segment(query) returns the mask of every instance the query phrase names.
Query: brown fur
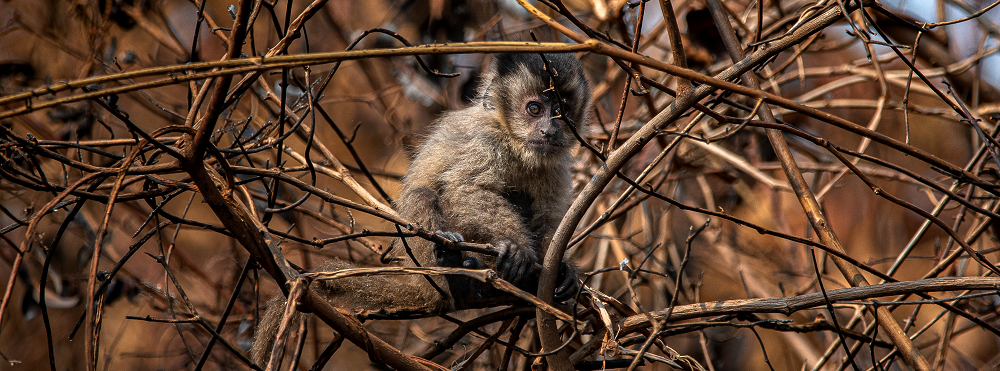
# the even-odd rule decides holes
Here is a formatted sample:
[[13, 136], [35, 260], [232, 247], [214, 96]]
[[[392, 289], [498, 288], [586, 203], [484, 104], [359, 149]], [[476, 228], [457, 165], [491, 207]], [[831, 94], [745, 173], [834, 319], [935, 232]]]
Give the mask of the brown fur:
[[[558, 76], [553, 83], [564, 104], [558, 105], [555, 92], [550, 91], [550, 74], [544, 70], [541, 56], [534, 54], [502, 54], [497, 56], [479, 87], [479, 96], [471, 107], [446, 113], [436, 121], [432, 131], [418, 150], [406, 176], [395, 206], [401, 216], [430, 230], [439, 230], [471, 242], [492, 244], [504, 252], [500, 258], [442, 249], [423, 239], [409, 238], [393, 243], [398, 256], [406, 266], [487, 267], [496, 269], [503, 278], [533, 293], [538, 276], [532, 271], [567, 208], [571, 191], [570, 178], [571, 153], [578, 143], [568, 125], [572, 122], [578, 131], [589, 121], [590, 93], [579, 63], [572, 55], [546, 55]], [[360, 277], [319, 283], [334, 305], [359, 310], [360, 318], [429, 316], [456, 310], [494, 306], [512, 300], [467, 278], [455, 276], [435, 277], [409, 276], [402, 279], [383, 277]], [[262, 364], [270, 353], [284, 301], [275, 299], [262, 321], [252, 352], [255, 362]], [[571, 265], [565, 265], [565, 291], [572, 291], [578, 283]], [[352, 267], [345, 262], [332, 262], [320, 270], [334, 270]]]

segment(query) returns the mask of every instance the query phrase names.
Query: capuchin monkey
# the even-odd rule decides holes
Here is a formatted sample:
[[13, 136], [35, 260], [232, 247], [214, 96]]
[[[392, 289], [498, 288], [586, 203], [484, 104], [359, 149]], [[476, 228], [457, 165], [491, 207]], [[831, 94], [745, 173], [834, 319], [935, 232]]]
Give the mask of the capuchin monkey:
[[[444, 113], [433, 125], [432, 131], [418, 150], [405, 177], [395, 207], [403, 218], [454, 241], [490, 244], [500, 250], [498, 257], [447, 249], [427, 240], [414, 237], [396, 240], [392, 246], [403, 266], [492, 268], [505, 280], [532, 293], [536, 291], [539, 275], [534, 268], [544, 253], [568, 206], [571, 195], [570, 171], [577, 142], [574, 131], [580, 132], [590, 119], [591, 95], [579, 61], [570, 54], [497, 54], [481, 81], [471, 107]], [[412, 318], [432, 316], [462, 309], [481, 308], [513, 303], [516, 299], [483, 283], [458, 275], [434, 276], [413, 275], [400, 279], [395, 276], [370, 276], [318, 281], [314, 283], [334, 306], [352, 310], [360, 318]], [[264, 365], [269, 356], [284, 306], [284, 298], [279, 296], [273, 300], [259, 327], [251, 352], [255, 362]], [[561, 302], [575, 294], [580, 284], [574, 266], [563, 261], [556, 297]], [[319, 268], [322, 272], [355, 267], [345, 262], [335, 261]]]

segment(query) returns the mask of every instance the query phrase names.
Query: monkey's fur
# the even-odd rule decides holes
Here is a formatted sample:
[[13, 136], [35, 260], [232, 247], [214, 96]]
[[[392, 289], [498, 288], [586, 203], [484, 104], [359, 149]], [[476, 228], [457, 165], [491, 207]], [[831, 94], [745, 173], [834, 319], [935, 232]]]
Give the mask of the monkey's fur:
[[[476, 99], [470, 107], [445, 113], [434, 123], [432, 131], [418, 150], [405, 177], [395, 206], [401, 216], [431, 231], [441, 231], [449, 239], [491, 244], [501, 251], [500, 257], [444, 249], [431, 242], [415, 237], [393, 243], [403, 265], [479, 268], [494, 268], [503, 279], [531, 292], [535, 291], [538, 279], [532, 268], [544, 251], [567, 208], [571, 193], [570, 168], [577, 141], [569, 125], [580, 131], [589, 120], [591, 109], [590, 92], [579, 61], [570, 54], [516, 54], [497, 54], [479, 86]], [[315, 282], [335, 306], [358, 310], [360, 317], [425, 317], [456, 310], [487, 307], [512, 302], [512, 298], [476, 281], [459, 276], [413, 276], [402, 279], [381, 276], [361, 277]], [[261, 366], [268, 359], [284, 306], [283, 297], [273, 300], [259, 327], [251, 354]], [[562, 297], [573, 294], [579, 284], [575, 268], [563, 262], [562, 283], [556, 295]], [[334, 261], [319, 269], [329, 271], [354, 267], [347, 263]], [[550, 71], [546, 71], [544, 61], [548, 61]]]

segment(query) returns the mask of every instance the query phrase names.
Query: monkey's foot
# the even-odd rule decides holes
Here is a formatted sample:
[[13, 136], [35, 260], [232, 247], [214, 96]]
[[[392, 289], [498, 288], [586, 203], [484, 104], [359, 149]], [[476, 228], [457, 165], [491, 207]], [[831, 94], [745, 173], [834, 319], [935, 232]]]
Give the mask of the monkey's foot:
[[560, 277], [562, 281], [559, 286], [555, 288], [554, 297], [555, 301], [560, 302], [575, 298], [581, 286], [577, 270], [574, 266], [564, 261], [560, 267]]
[[483, 268], [483, 267], [479, 260], [473, 257], [465, 257], [463, 260], [463, 268], [470, 269], [478, 269]]

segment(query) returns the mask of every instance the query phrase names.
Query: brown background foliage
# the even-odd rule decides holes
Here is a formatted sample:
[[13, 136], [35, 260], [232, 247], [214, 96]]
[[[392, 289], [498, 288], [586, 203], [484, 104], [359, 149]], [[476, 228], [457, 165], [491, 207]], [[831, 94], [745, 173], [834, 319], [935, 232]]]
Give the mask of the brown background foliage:
[[[261, 304], [281, 291], [272, 276], [255, 265], [241, 276], [252, 254], [202, 198], [192, 174], [181, 166], [127, 177], [116, 189], [117, 172], [73, 186], [86, 175], [120, 168], [143, 131], [177, 150], [191, 113], [208, 117], [208, 104], [195, 99], [206, 80], [200, 78], [35, 109], [43, 103], [101, 90], [208, 71], [195, 69], [116, 79], [67, 90], [8, 100], [13, 94], [86, 78], [224, 58], [236, 14], [229, 2], [113, 0], [0, 2], [0, 260], [0, 277], [7, 277], [0, 330], [0, 369], [194, 369], [248, 369], [236, 353], [209, 340], [226, 312], [219, 340], [242, 352], [248, 349]], [[575, 230], [581, 239], [566, 252], [587, 274], [587, 286], [610, 297], [581, 296], [578, 302], [580, 336], [569, 345], [585, 360], [631, 360], [640, 349], [653, 355], [642, 368], [669, 369], [664, 357], [684, 369], [772, 369], [908, 368], [883, 330], [870, 338], [872, 297], [884, 302], [905, 299], [876, 293], [833, 304], [836, 322], [825, 304], [813, 305], [786, 316], [778, 310], [746, 309], [725, 316], [711, 311], [618, 333], [620, 324], [691, 304], [746, 299], [790, 297], [852, 287], [827, 253], [777, 235], [797, 236], [821, 246], [757, 118], [748, 122], [757, 99], [720, 90], [700, 102], [723, 116], [707, 118], [692, 109], [663, 129], [625, 164], [621, 174], [634, 180], [667, 147], [666, 155], [640, 183], [658, 196], [629, 191], [622, 205], [614, 203], [630, 185], [618, 179], [603, 187]], [[927, 28], [914, 54], [915, 29], [870, 8], [838, 22], [788, 48], [757, 70], [762, 90], [847, 120], [908, 145], [894, 147], [788, 107], [769, 106], [782, 124], [883, 162], [857, 161], [858, 170], [887, 194], [928, 212], [943, 204], [938, 218], [988, 261], [998, 261], [996, 231], [990, 228], [997, 206], [995, 144], [983, 156], [984, 140], [969, 123], [995, 135], [1000, 96], [981, 75], [999, 67], [985, 62], [998, 35], [993, 12], [949, 26]], [[233, 167], [282, 168], [286, 175], [316, 187], [312, 196], [288, 182], [238, 171], [236, 192], [254, 197], [254, 209], [290, 262], [307, 269], [334, 258], [379, 268], [378, 254], [393, 238], [373, 232], [396, 232], [391, 219], [324, 201], [323, 192], [375, 207], [358, 193], [389, 205], [374, 183], [394, 197], [413, 148], [440, 111], [463, 107], [491, 56], [472, 47], [470, 53], [421, 55], [430, 69], [461, 75], [450, 78], [427, 73], [411, 57], [363, 58], [343, 63], [321, 91], [334, 63], [269, 69], [253, 79], [221, 113], [210, 139]], [[343, 51], [365, 31], [381, 27], [416, 45], [476, 41], [571, 41], [513, 1], [263, 1], [242, 50], [244, 58], [260, 56], [276, 45], [299, 14], [310, 14], [281, 55]], [[898, 281], [919, 280], [940, 263], [939, 277], [988, 277], [989, 268], [971, 259], [940, 225], [920, 230], [927, 218], [876, 194], [826, 148], [786, 132], [795, 159], [849, 257], [877, 272], [889, 272]], [[674, 1], [674, 19], [653, 2], [566, 0], [534, 4], [570, 30], [627, 49], [640, 32], [636, 52], [677, 65], [668, 24], [678, 23], [687, 68], [711, 77], [732, 65], [704, 1]], [[891, 312], [913, 339], [913, 350], [939, 369], [992, 369], [1000, 365], [996, 290], [970, 284], [937, 291], [931, 283]], [[415, 320], [367, 321], [363, 329], [406, 354], [421, 355], [456, 332], [448, 351], [431, 358], [435, 364], [476, 369], [528, 369], [541, 358], [513, 352], [490, 336], [515, 324], [524, 330], [499, 336], [530, 355], [541, 352], [534, 320], [520, 325], [509, 316], [470, 329], [455, 326], [500, 309]], [[664, 88], [681, 89], [686, 82], [650, 66], [631, 65], [659, 86], [634, 81], [613, 58], [594, 52], [579, 54], [591, 82], [598, 117], [586, 134], [586, 141], [602, 151], [614, 135], [614, 150], [675, 100]], [[724, 3], [746, 52], [752, 42], [780, 37], [816, 3], [729, 1]], [[336, 336], [329, 326], [314, 317], [288, 343], [304, 340], [297, 368], [307, 370]], [[363, 349], [344, 341], [325, 369], [380, 368]], [[280, 152], [281, 145], [335, 171], [339, 160], [363, 188], [353, 188]], [[605, 166], [596, 154], [581, 147], [574, 169], [577, 193]], [[398, 48], [402, 43], [384, 33], [362, 37], [355, 50]], [[174, 158], [147, 144], [132, 166], [172, 163]], [[956, 19], [943, 7], [980, 9], [990, 4], [939, 0], [934, 20]], [[887, 45], [894, 44], [946, 97], [935, 94]], [[93, 313], [87, 313], [88, 286], [108, 282]], [[960, 177], [918, 154], [929, 153], [976, 177]], [[281, 136], [296, 124], [282, 105], [316, 135]], [[705, 211], [719, 212], [775, 233], [765, 234]], [[947, 309], [927, 301], [972, 294]], [[85, 344], [88, 327], [98, 335], [91, 357]], [[651, 332], [664, 331], [650, 349], [641, 347]], [[611, 336], [594, 302], [605, 304]], [[217, 157], [198, 156], [223, 175]], [[959, 98], [968, 114], [945, 102]], [[583, 31], [568, 19], [569, 14], [590, 28]], [[699, 209], [683, 211], [663, 198]], [[848, 336], [849, 357], [837, 339]], [[325, 244], [324, 239], [355, 234], [347, 239]], [[893, 37], [883, 41], [873, 24]], [[295, 206], [273, 214], [264, 209]], [[950, 199], [941, 192], [956, 184]], [[238, 82], [247, 72], [230, 72]]]

